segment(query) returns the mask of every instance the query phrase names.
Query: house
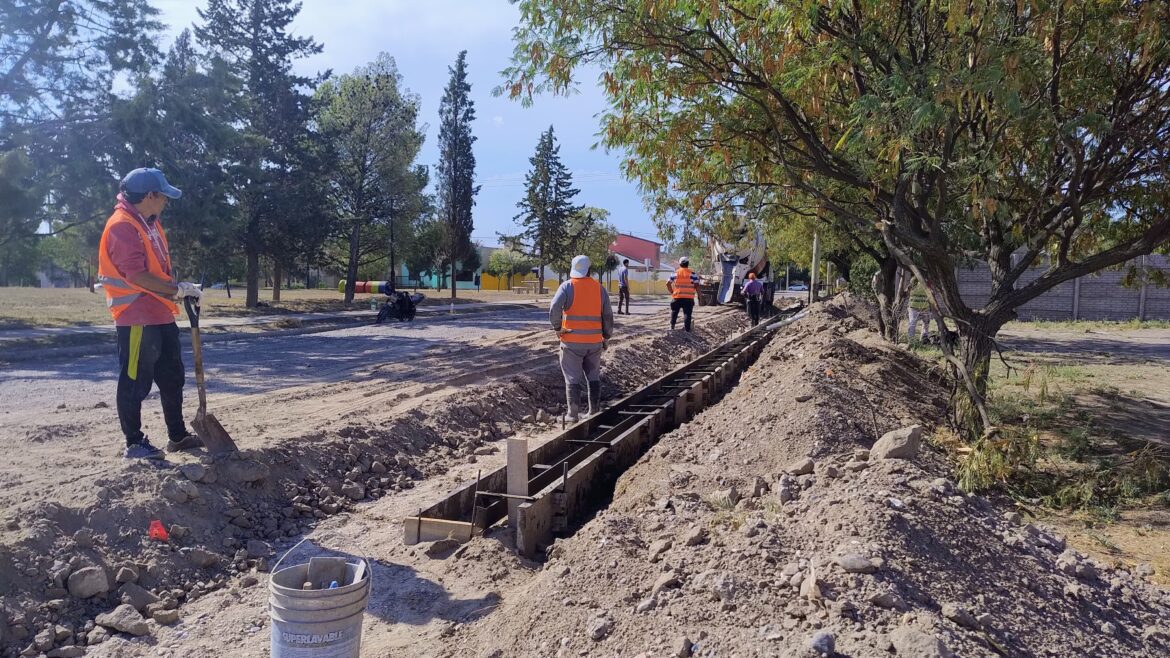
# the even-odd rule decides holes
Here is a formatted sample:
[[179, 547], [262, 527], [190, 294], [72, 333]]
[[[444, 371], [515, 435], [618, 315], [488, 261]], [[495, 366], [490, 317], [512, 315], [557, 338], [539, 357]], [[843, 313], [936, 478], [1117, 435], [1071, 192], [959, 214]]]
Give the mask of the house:
[[661, 254], [662, 243], [624, 233], [618, 235], [610, 247], [610, 251], [619, 255], [619, 261], [623, 258], [629, 258], [631, 262], [636, 261], [642, 264], [657, 268], [662, 265]]

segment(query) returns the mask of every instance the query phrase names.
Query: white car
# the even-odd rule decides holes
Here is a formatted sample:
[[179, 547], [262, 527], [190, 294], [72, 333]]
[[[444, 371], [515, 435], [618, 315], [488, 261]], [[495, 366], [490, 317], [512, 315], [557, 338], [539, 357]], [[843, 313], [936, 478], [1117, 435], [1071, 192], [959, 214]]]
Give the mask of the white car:
[[807, 285], [803, 283], [792, 283], [788, 288], [789, 291], [808, 291], [809, 289]]

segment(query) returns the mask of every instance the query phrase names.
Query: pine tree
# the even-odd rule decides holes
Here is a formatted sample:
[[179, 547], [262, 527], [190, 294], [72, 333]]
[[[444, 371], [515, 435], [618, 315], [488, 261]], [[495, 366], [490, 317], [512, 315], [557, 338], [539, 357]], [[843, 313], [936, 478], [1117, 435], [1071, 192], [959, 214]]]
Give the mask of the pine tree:
[[534, 156], [529, 159], [533, 169], [526, 175], [526, 196], [516, 205], [522, 211], [515, 217], [524, 228], [520, 236], [527, 242], [527, 254], [539, 263], [538, 281], [539, 289], [544, 290], [544, 266], [563, 260], [570, 245], [569, 236], [570, 221], [582, 208], [572, 205], [572, 200], [580, 191], [572, 186], [571, 173], [561, 161], [552, 126], [540, 137]]
[[450, 78], [440, 105], [439, 161], [438, 170], [438, 196], [445, 233], [443, 255], [449, 263], [451, 274], [451, 297], [456, 298], [457, 272], [461, 261], [467, 260], [475, 249], [470, 240], [473, 229], [472, 209], [480, 186], [474, 185], [475, 159], [472, 146], [476, 139], [471, 132], [471, 124], [475, 117], [474, 104], [469, 95], [471, 87], [467, 80], [466, 51], [460, 51], [453, 69], [449, 68]]
[[238, 126], [238, 138], [228, 161], [232, 184], [231, 197], [236, 201], [238, 237], [246, 257], [247, 306], [258, 305], [260, 259], [262, 255], [285, 256], [287, 234], [296, 230], [292, 224], [317, 220], [306, 213], [282, 212], [298, 202], [290, 194], [308, 194], [300, 200], [314, 202], [312, 187], [298, 186], [288, 190], [289, 174], [305, 161], [311, 98], [304, 90], [311, 90], [318, 81], [292, 73], [293, 61], [321, 52], [322, 47], [310, 37], [294, 37], [289, 27], [302, 6], [290, 0], [209, 0], [207, 8], [198, 10], [202, 23], [195, 28], [197, 38], [238, 80], [238, 92], [233, 100], [233, 124]]

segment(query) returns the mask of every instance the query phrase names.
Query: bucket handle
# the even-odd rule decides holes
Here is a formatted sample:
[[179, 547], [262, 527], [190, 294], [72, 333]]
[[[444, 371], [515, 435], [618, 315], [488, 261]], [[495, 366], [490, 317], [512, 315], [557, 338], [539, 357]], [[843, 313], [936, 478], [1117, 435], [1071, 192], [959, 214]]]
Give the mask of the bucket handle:
[[[279, 570], [280, 564], [294, 551], [302, 544], [309, 540], [305, 537], [295, 544], [282, 555], [277, 561], [269, 573], [274, 574]], [[365, 577], [369, 582], [372, 589], [372, 584], [374, 569], [373, 570], [374, 561], [372, 557], [366, 556], [360, 556], [359, 559], [363, 560], [366, 564], [366, 572]]]
[[275, 574], [279, 569], [279, 567], [285, 558], [295, 550], [302, 544], [309, 540], [307, 537], [303, 538], [289, 549], [279, 558], [274, 566], [269, 573]]

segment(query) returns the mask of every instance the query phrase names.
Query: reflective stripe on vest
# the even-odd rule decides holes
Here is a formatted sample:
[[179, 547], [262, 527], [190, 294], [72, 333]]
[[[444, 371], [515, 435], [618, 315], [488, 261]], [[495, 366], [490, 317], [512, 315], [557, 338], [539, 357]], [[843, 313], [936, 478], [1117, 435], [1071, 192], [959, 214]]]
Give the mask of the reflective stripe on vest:
[[[121, 208], [117, 208], [108, 220], [102, 234], [99, 246], [99, 261], [97, 281], [102, 284], [107, 300], [107, 305], [115, 321], [119, 318], [126, 309], [145, 294], [153, 296], [165, 305], [175, 316], [179, 315], [178, 307], [173, 301], [127, 281], [117, 269], [109, 254], [109, 236], [113, 227], [120, 223], [127, 223], [135, 228], [142, 242], [146, 256], [147, 272], [163, 280], [170, 280], [170, 263], [161, 263], [148, 232], [137, 219]], [[163, 227], [157, 225], [159, 236], [169, 261], [169, 247]]]
[[694, 299], [696, 290], [692, 277], [692, 273], [690, 269], [684, 267], [677, 270], [675, 274], [675, 279], [672, 283], [672, 298], [677, 299]]
[[573, 295], [571, 306], [565, 309], [562, 318], [562, 330], [560, 336], [561, 342], [580, 344], [600, 344], [604, 340], [602, 326], [602, 294], [600, 282], [590, 277], [572, 278], [569, 281]]

